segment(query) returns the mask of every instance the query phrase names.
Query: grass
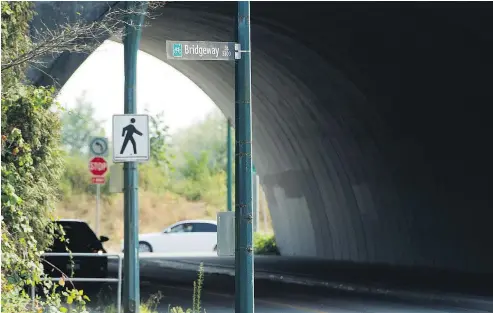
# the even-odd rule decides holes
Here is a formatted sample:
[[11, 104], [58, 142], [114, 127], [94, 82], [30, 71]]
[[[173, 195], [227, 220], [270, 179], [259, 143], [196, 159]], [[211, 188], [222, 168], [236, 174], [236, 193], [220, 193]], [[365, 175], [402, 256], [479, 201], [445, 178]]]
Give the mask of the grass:
[[277, 246], [276, 243], [274, 234], [270, 233], [258, 233], [258, 232], [254, 234], [254, 252], [255, 254], [264, 255], [278, 255], [280, 254]]
[[[202, 290], [204, 279], [204, 268], [202, 262], [199, 267], [197, 280], [193, 284], [192, 308], [184, 309], [183, 307], [175, 306], [174, 307], [170, 306], [168, 308], [168, 313], [206, 313], [206, 310], [202, 306], [201, 300]], [[148, 300], [140, 305], [140, 313], [158, 313], [158, 308], [159, 303], [163, 296], [159, 291], [157, 294], [150, 296]], [[116, 305], [112, 305], [104, 308], [103, 313], [117, 313]]]
[[[142, 233], [162, 231], [167, 226], [178, 221], [188, 219], [216, 219], [216, 213], [221, 210], [219, 207], [205, 202], [195, 202], [189, 201], [175, 194], [167, 192], [159, 194], [154, 192], [146, 191], [139, 191], [139, 232]], [[101, 200], [100, 215], [101, 219], [100, 224], [100, 235], [107, 235], [111, 240], [104, 245], [109, 252], [119, 252], [120, 244], [123, 239], [123, 194], [115, 194], [111, 198]], [[72, 195], [69, 199], [65, 199], [58, 203], [56, 210], [58, 218], [74, 218], [81, 219], [89, 223], [92, 229], [95, 230], [95, 213], [96, 201], [95, 196], [87, 194], [82, 194], [78, 195]], [[271, 217], [267, 215], [268, 229], [271, 230]], [[266, 203], [265, 199], [261, 203], [265, 208]], [[263, 217], [261, 213], [260, 220], [262, 224]], [[268, 211], [261, 207], [261, 212]]]
[[[162, 297], [162, 295], [159, 291], [157, 294], [153, 295], [152, 294], [146, 302], [140, 304], [140, 313], [158, 313], [157, 307]], [[116, 306], [112, 305], [104, 308], [103, 313], [118, 313], [117, 310]]]

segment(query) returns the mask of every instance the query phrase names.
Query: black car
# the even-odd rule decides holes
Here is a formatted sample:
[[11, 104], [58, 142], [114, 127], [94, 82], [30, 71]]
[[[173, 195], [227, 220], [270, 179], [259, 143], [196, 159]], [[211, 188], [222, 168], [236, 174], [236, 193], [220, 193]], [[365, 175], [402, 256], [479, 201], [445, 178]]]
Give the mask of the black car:
[[[97, 254], [106, 253], [102, 243], [108, 241], [109, 237], [101, 236], [99, 239], [88, 224], [81, 220], [63, 219], [55, 222], [63, 227], [65, 234], [62, 240], [57, 233], [53, 246], [46, 252], [51, 253], [67, 253], [67, 249], [72, 253], [92, 253]], [[105, 256], [92, 257], [86, 256], [45, 256], [43, 263], [45, 272], [51, 277], [61, 277], [62, 273], [69, 277], [106, 278], [108, 273], [108, 258]]]

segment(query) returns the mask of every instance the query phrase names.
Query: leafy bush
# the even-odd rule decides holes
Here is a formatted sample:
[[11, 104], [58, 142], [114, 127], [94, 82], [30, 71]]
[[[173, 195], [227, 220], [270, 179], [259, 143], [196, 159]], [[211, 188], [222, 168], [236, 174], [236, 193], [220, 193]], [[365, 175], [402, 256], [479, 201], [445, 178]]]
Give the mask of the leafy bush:
[[65, 159], [65, 170], [63, 173], [62, 179], [60, 181], [60, 188], [62, 191], [62, 196], [67, 198], [75, 194], [88, 193], [88, 194], [92, 193], [94, 188], [91, 184], [91, 175], [87, 168], [87, 164], [88, 160], [77, 156], [71, 156], [67, 155], [64, 159]]
[[160, 194], [164, 192], [169, 189], [169, 177], [166, 172], [164, 168], [158, 165], [153, 162], [141, 164], [139, 166], [139, 186], [145, 191], [150, 191], [155, 193]]
[[[26, 312], [26, 305], [30, 304], [29, 298], [24, 291], [25, 286], [32, 286], [40, 283], [43, 276], [43, 268], [40, 262], [40, 254], [52, 243], [55, 230], [53, 209], [58, 192], [57, 187], [63, 168], [62, 154], [59, 149], [60, 127], [59, 119], [50, 109], [54, 102], [52, 89], [38, 88], [31, 86], [15, 85], [2, 94], [2, 165], [1, 169], [2, 205], [2, 264], [1, 271], [4, 290], [2, 294], [2, 312]], [[61, 296], [53, 295], [40, 304], [61, 307]], [[63, 296], [82, 301], [82, 295], [78, 296], [78, 291], [72, 291]], [[48, 291], [57, 285], [47, 281], [44, 286]]]
[[29, 51], [32, 46], [31, 42], [27, 36], [29, 29], [29, 25], [34, 13], [31, 8], [33, 3], [25, 1], [14, 2], [13, 1], [1, 1], [1, 43], [2, 51], [1, 56], [2, 70], [1, 74], [2, 82], [2, 93], [6, 92], [8, 87], [16, 85], [24, 79], [26, 64], [19, 64], [4, 69], [4, 65], [11, 65], [16, 56], [24, 54]]
[[255, 233], [254, 236], [254, 253], [260, 255], [280, 255], [280, 253], [276, 244], [275, 236], [273, 234], [269, 234]]
[[[148, 300], [143, 303], [140, 304], [140, 312], [143, 313], [157, 313], [159, 312], [157, 308], [158, 305], [163, 296], [162, 296], [161, 292], [156, 293], [158, 294], [152, 295], [150, 296]], [[104, 313], [116, 313], [118, 312], [116, 306], [112, 305], [111, 306], [107, 306], [101, 311]]]
[[[68, 302], [74, 300], [78, 304], [84, 305], [83, 294], [76, 290], [70, 290], [61, 295], [49, 292], [60, 285], [49, 281], [41, 283], [43, 276], [43, 268], [39, 258], [42, 253], [52, 242], [55, 231], [53, 209], [58, 192], [57, 187], [63, 168], [62, 154], [60, 148], [60, 122], [58, 116], [51, 111], [54, 101], [54, 89], [50, 88], [36, 87], [22, 84], [27, 63], [12, 63], [11, 58], [26, 51], [31, 45], [28, 34], [29, 22], [33, 15], [30, 2], [4, 2], [2, 4], [2, 90], [1, 101], [2, 109], [1, 140], [1, 176], [2, 240], [1, 244], [2, 254], [1, 274], [2, 290], [1, 304], [2, 312], [17, 312], [38, 311], [45, 307], [54, 307], [63, 312], [67, 310], [62, 304], [62, 297], [66, 297]], [[42, 301], [38, 296], [33, 306], [25, 287], [41, 285], [48, 297]], [[5, 64], [13, 66], [3, 68]]]

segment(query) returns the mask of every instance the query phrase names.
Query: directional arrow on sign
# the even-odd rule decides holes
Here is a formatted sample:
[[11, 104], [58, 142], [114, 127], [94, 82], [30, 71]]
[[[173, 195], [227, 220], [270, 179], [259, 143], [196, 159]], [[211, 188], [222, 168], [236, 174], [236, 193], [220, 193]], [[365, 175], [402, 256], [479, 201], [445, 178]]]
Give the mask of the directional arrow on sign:
[[95, 156], [107, 156], [108, 152], [108, 139], [104, 137], [93, 137], [90, 142], [89, 147], [91, 153]]

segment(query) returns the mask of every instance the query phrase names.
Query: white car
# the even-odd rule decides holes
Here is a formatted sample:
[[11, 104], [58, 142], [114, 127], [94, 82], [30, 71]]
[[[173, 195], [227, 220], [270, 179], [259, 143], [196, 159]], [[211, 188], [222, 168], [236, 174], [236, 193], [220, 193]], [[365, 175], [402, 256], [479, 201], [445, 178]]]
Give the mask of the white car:
[[195, 253], [212, 252], [217, 250], [217, 224], [215, 220], [186, 220], [175, 223], [166, 228], [162, 232], [142, 234], [139, 234], [139, 252], [174, 253]]

